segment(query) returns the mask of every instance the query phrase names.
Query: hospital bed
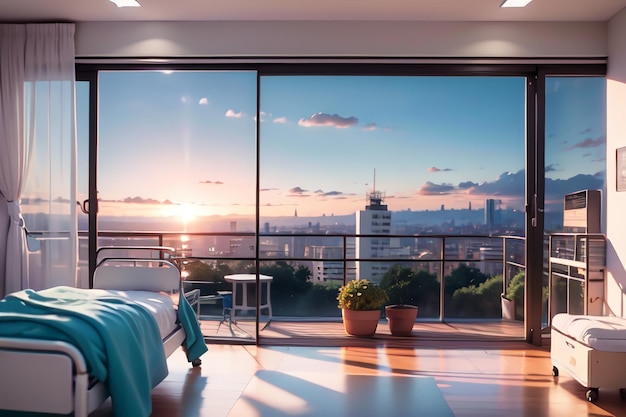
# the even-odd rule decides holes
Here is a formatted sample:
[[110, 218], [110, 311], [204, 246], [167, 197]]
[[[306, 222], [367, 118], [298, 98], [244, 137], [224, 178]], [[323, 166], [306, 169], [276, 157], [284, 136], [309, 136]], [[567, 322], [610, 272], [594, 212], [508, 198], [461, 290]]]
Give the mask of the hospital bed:
[[565, 370], [583, 386], [587, 388], [586, 397], [591, 403], [599, 399], [599, 388], [619, 389], [621, 399], [626, 397], [626, 331], [626, 317], [577, 315], [561, 313], [554, 316], [551, 322], [551, 356], [553, 376], [558, 377], [561, 370]]
[[[104, 258], [98, 264], [94, 274], [94, 289], [86, 290], [67, 287], [58, 287], [36, 292], [28, 290], [10, 294], [0, 304], [0, 415], [14, 415], [16, 411], [35, 413], [73, 414], [77, 417], [85, 417], [110, 397], [116, 417], [147, 417], [151, 411], [150, 390], [167, 376], [166, 358], [181, 346], [194, 367], [200, 365], [200, 357], [207, 349], [201, 334], [197, 317], [189, 301], [197, 302], [199, 291], [181, 296], [180, 271], [170, 259], [147, 259]], [[86, 309], [90, 324], [92, 315], [104, 314], [95, 318], [98, 328], [94, 330], [80, 322], [80, 330], [65, 326], [68, 321], [83, 319], [82, 309]], [[36, 321], [43, 320], [44, 324], [30, 323], [32, 309], [48, 308], [48, 304], [52, 304], [53, 312], [44, 314], [36, 313]], [[102, 340], [92, 346], [85, 342], [92, 331]], [[22, 329], [14, 333], [12, 327], [20, 324], [23, 317], [25, 321]], [[12, 318], [12, 309], [13, 305], [19, 306], [17, 319]], [[119, 321], [124, 328], [117, 329]]]

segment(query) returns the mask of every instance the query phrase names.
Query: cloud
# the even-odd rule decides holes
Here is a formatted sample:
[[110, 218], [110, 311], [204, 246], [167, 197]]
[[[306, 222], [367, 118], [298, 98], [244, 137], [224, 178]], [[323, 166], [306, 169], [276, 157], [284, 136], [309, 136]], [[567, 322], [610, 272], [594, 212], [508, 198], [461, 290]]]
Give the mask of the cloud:
[[289, 190], [290, 195], [291, 194], [298, 194], [300, 195], [305, 193], [309, 190], [302, 189], [301, 187], [294, 187]]
[[525, 191], [525, 174], [523, 169], [515, 173], [506, 172], [498, 176], [494, 181], [481, 183], [469, 189], [470, 194], [498, 196], [523, 196]]
[[556, 172], [558, 169], [558, 164], [550, 164], [545, 167], [545, 172], [547, 173], [552, 172]]
[[465, 181], [467, 182], [463, 182], [459, 183], [458, 188], [462, 190], [466, 190], [478, 186], [478, 184], [470, 181]]
[[563, 195], [585, 189], [595, 190], [603, 188], [605, 177], [605, 172], [601, 171], [592, 175], [590, 174], [579, 174], [573, 177], [566, 179], [556, 179], [546, 178], [546, 200], [558, 200], [561, 205], [562, 203]]
[[300, 119], [297, 124], [304, 127], [333, 126], [339, 128], [348, 128], [354, 125], [358, 124], [358, 118], [353, 116], [345, 118], [335, 114], [332, 115], [319, 112], [313, 115], [309, 118], [305, 119]]
[[379, 129], [378, 125], [375, 123], [367, 123], [363, 128], [364, 131], [375, 131]]
[[[418, 195], [445, 195], [457, 193], [462, 193], [489, 198], [497, 197], [518, 199], [522, 201], [525, 197], [525, 170], [520, 170], [516, 172], [504, 172], [492, 181], [477, 183], [470, 181], [461, 182], [456, 187], [449, 184], [437, 184], [427, 181], [418, 191]], [[585, 189], [603, 189], [605, 172], [599, 172], [593, 175], [587, 174], [580, 174], [567, 179], [545, 178], [546, 206], [551, 202], [562, 205], [563, 195]]]
[[233, 110], [232, 109], [228, 109], [225, 114], [226, 117], [233, 118], [241, 118], [245, 115], [244, 114], [243, 112], [236, 112]]
[[209, 184], [217, 185], [221, 185], [225, 184], [221, 181], [219, 181], [203, 180], [198, 182], [201, 184]]
[[441, 169], [434, 166], [431, 167], [427, 169], [428, 172], [448, 172], [453, 170], [449, 168], [445, 168]]
[[200, 99], [198, 103], [200, 105], [208, 105], [209, 103], [208, 99], [205, 97], [204, 97]]
[[423, 195], [445, 195], [450, 194], [454, 192], [454, 186], [446, 184], [435, 184], [431, 182], [427, 182], [418, 190], [418, 194]]
[[273, 123], [284, 124], [288, 123], [286, 117], [278, 117], [280, 118], [275, 118], [273, 121]]
[[606, 138], [605, 136], [601, 136], [595, 139], [591, 138], [587, 138], [582, 141], [568, 147], [566, 150], [572, 150], [576, 148], [593, 148], [603, 146], [606, 144]]
[[145, 198], [137, 196], [133, 197], [127, 197], [122, 200], [102, 200], [104, 201], [115, 202], [119, 202], [133, 204], [157, 204], [155, 205], [164, 204], [168, 205], [173, 204], [170, 200], [166, 200], [162, 202], [158, 200], [150, 198]]

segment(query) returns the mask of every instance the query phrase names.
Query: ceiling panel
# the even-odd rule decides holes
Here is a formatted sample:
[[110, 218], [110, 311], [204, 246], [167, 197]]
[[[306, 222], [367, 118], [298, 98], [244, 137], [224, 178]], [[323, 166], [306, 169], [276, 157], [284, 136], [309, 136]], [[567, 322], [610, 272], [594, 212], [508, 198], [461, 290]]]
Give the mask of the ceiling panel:
[[236, 20], [359, 20], [464, 21], [607, 21], [626, 6], [626, 0], [534, 0], [525, 8], [516, 9], [499, 7], [502, 0], [291, 0], [226, 0], [219, 2], [200, 0], [137, 0], [142, 4], [142, 8], [118, 8], [108, 0], [0, 0], [0, 21], [109, 21], [113, 20], [126, 21], [187, 21]]

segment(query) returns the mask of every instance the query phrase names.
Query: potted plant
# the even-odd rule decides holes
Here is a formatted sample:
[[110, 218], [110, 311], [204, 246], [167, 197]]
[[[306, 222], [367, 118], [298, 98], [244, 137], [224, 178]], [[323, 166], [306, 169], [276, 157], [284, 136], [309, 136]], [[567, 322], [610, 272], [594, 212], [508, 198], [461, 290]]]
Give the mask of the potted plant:
[[525, 275], [523, 271], [518, 273], [510, 279], [505, 292], [501, 297], [502, 303], [502, 315], [503, 319], [512, 320], [519, 320], [523, 319], [524, 297], [524, 285]]
[[385, 307], [385, 315], [389, 323], [389, 328], [392, 335], [397, 336], [409, 336], [412, 332], [418, 312], [418, 307], [409, 303], [410, 300], [414, 300], [417, 295], [419, 287], [419, 277], [409, 268], [398, 265], [395, 265], [387, 272], [381, 281], [381, 287], [387, 291], [391, 303]]
[[342, 309], [342, 315], [345, 332], [350, 335], [366, 337], [370, 337], [375, 334], [381, 313], [381, 309], [388, 300], [387, 293], [377, 284], [366, 279], [356, 279], [348, 282], [340, 288], [337, 296], [338, 304], [338, 308]]

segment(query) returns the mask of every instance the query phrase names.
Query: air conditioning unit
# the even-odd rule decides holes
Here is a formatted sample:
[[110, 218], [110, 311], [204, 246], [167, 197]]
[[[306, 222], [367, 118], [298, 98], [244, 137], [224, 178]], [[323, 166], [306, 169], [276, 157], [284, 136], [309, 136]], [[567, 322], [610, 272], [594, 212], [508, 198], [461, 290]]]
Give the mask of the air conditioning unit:
[[564, 195], [564, 216], [563, 227], [565, 232], [578, 233], [601, 233], [601, 192], [598, 190], [583, 190]]

